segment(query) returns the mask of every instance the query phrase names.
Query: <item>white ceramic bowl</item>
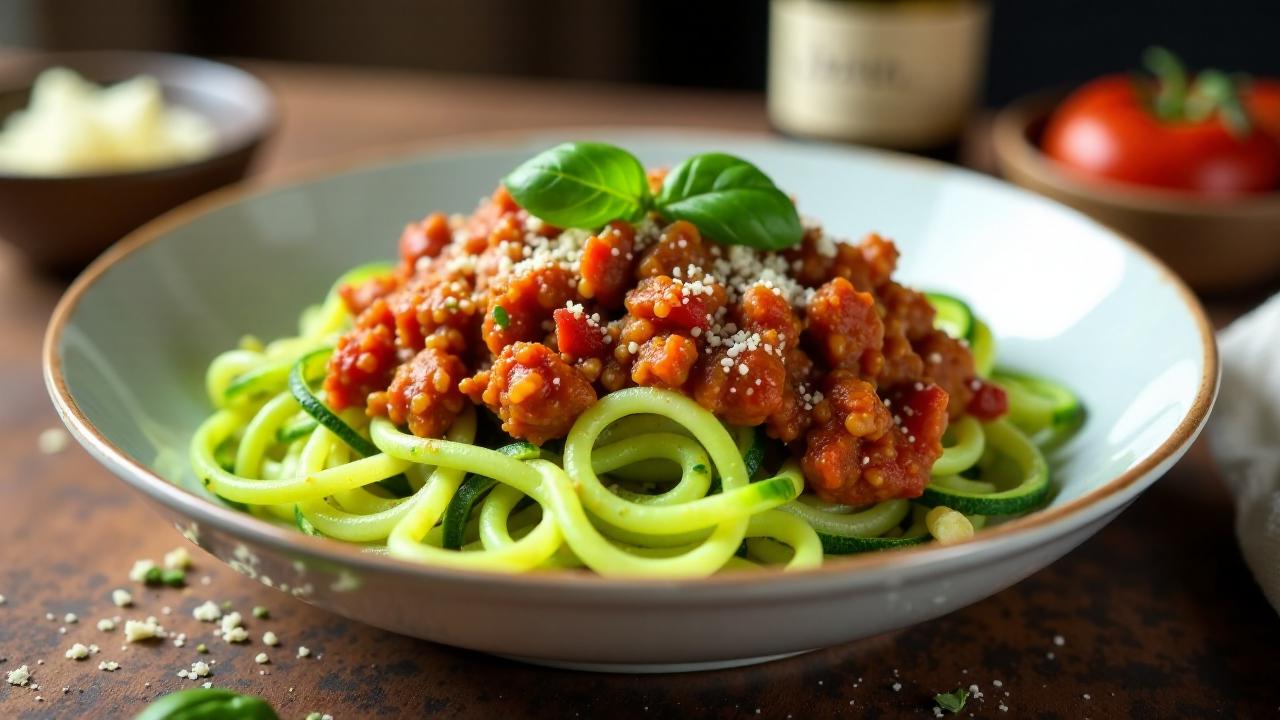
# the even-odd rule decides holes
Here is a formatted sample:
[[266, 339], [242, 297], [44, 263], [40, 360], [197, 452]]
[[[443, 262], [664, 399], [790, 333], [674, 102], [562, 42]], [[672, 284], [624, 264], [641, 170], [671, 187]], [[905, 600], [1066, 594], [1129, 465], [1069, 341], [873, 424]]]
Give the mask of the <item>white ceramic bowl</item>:
[[[943, 165], [891, 154], [734, 135], [619, 130], [584, 131], [453, 142], [385, 164], [265, 191], [224, 193], [180, 210], [144, 228], [94, 264], [70, 289], [53, 318], [45, 347], [46, 379], [55, 404], [72, 432], [106, 467], [153, 500], [181, 532], [236, 569], [311, 603], [382, 628], [452, 645], [568, 666], [623, 670], [724, 666], [827, 646], [927, 620], [991, 595], [1049, 564], [1099, 530], [1172, 465], [1192, 443], [1210, 411], [1219, 375], [1213, 334], [1195, 297], [1151, 255], [1076, 212], [992, 179]], [[904, 253], [900, 274], [906, 282], [967, 297], [1000, 337], [1000, 363], [1057, 378], [1081, 392], [1090, 413], [1081, 434], [1052, 457], [1056, 491], [1049, 508], [982, 532], [972, 542], [834, 559], [814, 571], [739, 573], [692, 581], [618, 580], [565, 572], [500, 576], [418, 566], [275, 526], [222, 506], [199, 489], [186, 462], [187, 440], [208, 409], [201, 385], [206, 362], [248, 332], [267, 338], [290, 330], [302, 306], [318, 297], [342, 270], [366, 260], [391, 257], [401, 225], [433, 209], [467, 212], [505, 173], [530, 155], [562, 139], [591, 137], [618, 143], [655, 166], [711, 149], [739, 154], [757, 163], [834, 233], [856, 238], [873, 228], [898, 240]]]

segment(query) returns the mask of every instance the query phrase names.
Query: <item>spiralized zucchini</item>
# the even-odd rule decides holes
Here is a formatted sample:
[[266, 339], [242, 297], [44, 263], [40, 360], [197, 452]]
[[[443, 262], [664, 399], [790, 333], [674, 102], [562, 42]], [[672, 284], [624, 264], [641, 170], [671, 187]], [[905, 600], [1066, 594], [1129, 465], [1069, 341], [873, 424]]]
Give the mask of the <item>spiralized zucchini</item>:
[[1020, 514], [1041, 505], [1051, 491], [1047, 462], [1028, 434], [1063, 427], [1083, 415], [1074, 394], [1045, 380], [991, 370], [996, 348], [991, 331], [960, 301], [947, 295], [944, 323], [968, 334], [981, 374], [1010, 383], [1010, 419], [985, 424], [965, 415], [949, 427], [929, 485], [919, 500], [894, 499], [868, 507], [835, 506], [807, 493], [799, 463], [788, 459], [770, 471], [763, 466], [766, 439], [757, 429], [725, 427], [715, 416], [681, 393], [650, 388], [629, 388], [605, 395], [579, 417], [564, 440], [562, 454], [519, 442], [494, 449], [478, 443], [477, 412], [469, 407], [441, 439], [419, 438], [401, 431], [386, 419], [331, 411], [309, 376], [349, 322], [336, 291], [342, 285], [385, 270], [385, 266], [365, 266], [341, 278], [324, 303], [304, 312], [299, 335], [264, 345], [251, 340], [212, 360], [205, 383], [216, 410], [199, 428], [191, 442], [191, 464], [207, 489], [222, 499], [313, 534], [362, 545], [401, 559], [440, 566], [503, 572], [582, 567], [602, 575], [680, 578], [772, 564], [790, 570], [817, 567], [826, 556], [890, 549], [927, 542], [944, 526], [948, 543], [964, 539], [993, 515]]

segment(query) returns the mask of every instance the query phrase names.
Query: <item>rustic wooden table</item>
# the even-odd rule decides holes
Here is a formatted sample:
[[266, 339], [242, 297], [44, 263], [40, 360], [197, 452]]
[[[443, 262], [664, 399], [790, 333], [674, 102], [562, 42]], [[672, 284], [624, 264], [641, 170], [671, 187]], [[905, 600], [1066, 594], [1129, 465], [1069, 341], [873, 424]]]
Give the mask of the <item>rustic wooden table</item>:
[[[737, 670], [668, 676], [592, 675], [538, 668], [392, 635], [316, 610], [239, 576], [201, 553], [187, 590], [150, 590], [126, 581], [134, 558], [156, 558], [185, 542], [142, 501], [74, 445], [53, 453], [37, 449], [42, 430], [59, 427], [40, 378], [39, 347], [47, 318], [64, 285], [32, 275], [8, 249], [0, 246], [0, 458], [0, 595], [0, 671], [28, 664], [39, 690], [0, 685], [0, 717], [130, 717], [158, 694], [194, 685], [176, 674], [197, 659], [215, 659], [212, 683], [268, 697], [285, 719], [321, 710], [341, 720], [369, 717], [931, 717], [932, 694], [976, 683], [984, 696], [970, 700], [963, 717], [1273, 717], [1280, 708], [1280, 623], [1240, 559], [1232, 530], [1232, 507], [1202, 443], [1108, 528], [1051, 567], [985, 601], [941, 619], [871, 639], [770, 664]], [[765, 130], [762, 99], [749, 95], [428, 77], [390, 72], [253, 65], [278, 92], [285, 120], [260, 169], [269, 178], [310, 160], [364, 148], [464, 131], [554, 125], [651, 124]], [[199, 656], [193, 646], [211, 637], [190, 610], [207, 599], [228, 600], [247, 617], [254, 604], [270, 608], [270, 620], [248, 619], [254, 641], [242, 647], [210, 642], [213, 653]], [[118, 614], [133, 618], [155, 614], [170, 630], [191, 635], [183, 649], [169, 643], [123, 646], [122, 634], [97, 631], [96, 620]], [[1212, 302], [1219, 323], [1247, 308], [1255, 297]], [[73, 642], [101, 644], [102, 652], [78, 663], [63, 656]], [[121, 612], [108, 598], [115, 587], [133, 588], [137, 606]], [[281, 648], [266, 648], [258, 639], [269, 628], [283, 640]], [[121, 663], [117, 672], [99, 671], [102, 659]], [[253, 657], [265, 649], [272, 663], [260, 667]], [[312, 658], [296, 659], [297, 645], [310, 647]]]

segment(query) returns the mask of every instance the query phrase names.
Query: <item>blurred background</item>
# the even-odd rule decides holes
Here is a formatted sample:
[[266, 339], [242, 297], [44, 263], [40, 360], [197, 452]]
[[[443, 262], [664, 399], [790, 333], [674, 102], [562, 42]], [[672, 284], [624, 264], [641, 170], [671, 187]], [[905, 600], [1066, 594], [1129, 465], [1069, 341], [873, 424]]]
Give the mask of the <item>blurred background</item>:
[[[453, 72], [565, 78], [651, 84], [761, 90], [765, 84], [769, 4], [767, 0], [471, 0], [456, 2], [449, 0], [219, 0], [0, 0], [0, 44], [39, 49], [138, 49], [322, 63], [392, 66]], [[1280, 24], [1280, 2], [1269, 0], [994, 0], [983, 100], [992, 108], [1045, 86], [1076, 84], [1099, 74], [1136, 66], [1141, 49], [1156, 42], [1177, 50], [1192, 67], [1212, 66], [1272, 75], [1280, 74], [1275, 34]]]

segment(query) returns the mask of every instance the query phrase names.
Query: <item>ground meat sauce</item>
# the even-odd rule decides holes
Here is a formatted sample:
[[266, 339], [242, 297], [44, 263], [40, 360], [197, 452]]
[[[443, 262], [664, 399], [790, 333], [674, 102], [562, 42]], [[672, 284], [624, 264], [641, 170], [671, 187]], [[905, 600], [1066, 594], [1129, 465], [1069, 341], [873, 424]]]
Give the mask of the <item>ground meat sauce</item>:
[[729, 424], [758, 426], [800, 458], [809, 487], [824, 500], [854, 505], [921, 495], [949, 420], [967, 412], [987, 421], [1008, 410], [1002, 390], [977, 378], [968, 347], [933, 328], [933, 311], [924, 296], [891, 280], [899, 255], [893, 243], [873, 233], [857, 244], [833, 241], [816, 226], [807, 226], [802, 244], [779, 254], [713, 243], [688, 222], [613, 222], [596, 232], [556, 229], [530, 216], [501, 187], [469, 217], [434, 214], [406, 228], [400, 240], [401, 262], [394, 271], [341, 289], [341, 296], [357, 321], [336, 346], [324, 385], [328, 402], [337, 409], [361, 405], [422, 437], [441, 437], [469, 401], [495, 413], [506, 433], [537, 444], [566, 435], [576, 418], [603, 394], [634, 385], [682, 391]]

